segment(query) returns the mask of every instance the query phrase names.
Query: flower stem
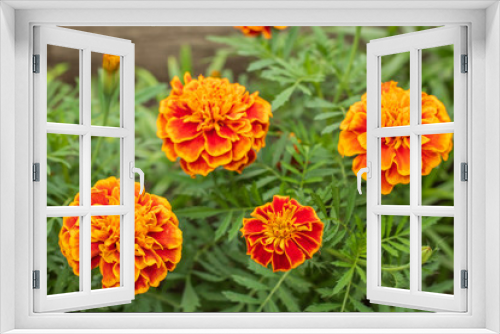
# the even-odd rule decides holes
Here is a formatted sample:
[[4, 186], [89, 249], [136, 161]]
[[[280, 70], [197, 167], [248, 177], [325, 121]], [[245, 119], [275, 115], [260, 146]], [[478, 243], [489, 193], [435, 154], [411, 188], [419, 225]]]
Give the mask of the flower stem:
[[262, 310], [269, 301], [274, 294], [279, 288], [283, 282], [290, 273], [292, 271], [289, 271], [282, 275], [280, 279], [271, 291], [263, 302], [256, 311], [257, 312], [261, 312]]

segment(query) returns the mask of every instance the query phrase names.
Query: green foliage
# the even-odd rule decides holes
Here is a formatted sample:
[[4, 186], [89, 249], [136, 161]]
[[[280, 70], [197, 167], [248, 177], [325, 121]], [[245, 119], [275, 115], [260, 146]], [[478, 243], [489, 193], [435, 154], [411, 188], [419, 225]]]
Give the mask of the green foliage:
[[[182, 171], [178, 162], [170, 162], [161, 150], [162, 142], [155, 135], [159, 101], [169, 95], [168, 84], [159, 82], [147, 69], [136, 69], [136, 163], [146, 174], [146, 191], [167, 198], [179, 220], [184, 240], [181, 261], [159, 286], [139, 296], [129, 305], [100, 308], [92, 312], [335, 312], [410, 311], [398, 308], [370, 304], [366, 299], [366, 199], [356, 193], [356, 178], [351, 170], [352, 158], [341, 157], [337, 150], [340, 124], [352, 103], [360, 100], [366, 89], [366, 67], [365, 44], [368, 40], [411, 30], [416, 28], [322, 27], [303, 28], [292, 27], [273, 34], [273, 39], [249, 38], [237, 32], [230, 37], [210, 36], [210, 40], [222, 44], [209, 65], [207, 74], [216, 71], [235, 82], [239, 82], [272, 103], [274, 115], [264, 148], [259, 152], [257, 160], [240, 174], [219, 168], [206, 177], [191, 178]], [[246, 253], [246, 244], [239, 231], [243, 218], [248, 217], [255, 207], [270, 201], [275, 194], [291, 196], [304, 205], [312, 206], [325, 224], [322, 247], [318, 253], [297, 268], [285, 273], [277, 273], [252, 261]], [[423, 279], [430, 292], [452, 292], [453, 222], [431, 219], [423, 222], [423, 240], [433, 253], [424, 265]], [[49, 139], [49, 202], [67, 206], [78, 191], [78, 139], [63, 135]], [[383, 283], [408, 289], [408, 253], [409, 219], [384, 217], [382, 221]], [[73, 291], [79, 284], [57, 246], [61, 220], [48, 220], [49, 265], [49, 293]], [[422, 179], [423, 205], [452, 205], [453, 197], [453, 160], [452, 156]], [[67, 69], [63, 63], [49, 71], [48, 94], [49, 112], [60, 122], [78, 109], [78, 95], [73, 86], [57, 79]], [[186, 45], [178, 57], [170, 57], [167, 61], [169, 76], [181, 76], [199, 61]], [[452, 109], [448, 65], [445, 80], [439, 75], [423, 77], [424, 82]], [[247, 72], [237, 77], [225, 63], [229, 57], [241, 57], [247, 64]], [[396, 186], [391, 197], [396, 205], [407, 195], [407, 186]], [[104, 112], [111, 103], [95, 94], [91, 105]], [[392, 73], [409, 64], [399, 59], [390, 64]], [[93, 170], [96, 179], [110, 176], [106, 170]], [[116, 162], [118, 152], [110, 150], [102, 154]], [[448, 51], [428, 55], [429, 61]], [[98, 272], [92, 286], [100, 286]], [[102, 73], [92, 81], [96, 88]]]

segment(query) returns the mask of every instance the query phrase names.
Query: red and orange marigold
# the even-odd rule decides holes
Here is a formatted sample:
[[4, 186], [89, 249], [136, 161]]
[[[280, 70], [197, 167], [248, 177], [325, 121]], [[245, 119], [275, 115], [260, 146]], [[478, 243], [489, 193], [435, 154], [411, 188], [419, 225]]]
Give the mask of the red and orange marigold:
[[220, 166], [239, 173], [256, 159], [256, 154], [265, 144], [265, 140], [269, 127], [269, 123], [272, 116], [270, 103], [258, 96], [258, 91], [250, 94], [245, 87], [237, 83], [231, 83], [226, 79], [199, 76], [198, 79], [192, 79], [188, 72], [184, 77], [184, 86], [177, 76], [171, 82], [172, 90], [169, 96], [160, 102], [159, 113], [157, 121], [157, 136], [163, 140], [162, 149], [169, 160], [174, 161], [179, 157], [182, 169], [192, 177], [199, 175], [205, 176], [215, 169]]
[[286, 26], [236, 26], [234, 27], [240, 30], [247, 36], [255, 37], [258, 36], [262, 35], [264, 38], [269, 39], [272, 37], [272, 28], [280, 30], [286, 29], [288, 27]]
[[324, 225], [320, 220], [312, 207], [300, 205], [296, 200], [288, 197], [275, 195], [272, 202], [258, 207], [250, 215], [254, 218], [243, 219], [242, 237], [246, 238], [247, 254], [256, 262], [266, 267], [271, 263], [274, 272], [279, 271], [287, 271], [297, 267], [307, 259], [311, 258], [319, 249], [321, 245]]
[[[362, 168], [366, 166], [366, 154], [367, 146], [366, 137], [367, 101], [365, 93], [361, 100], [351, 105], [347, 114], [340, 126], [341, 131], [338, 146], [339, 153], [343, 156], [356, 156], [353, 161], [352, 169], [355, 174]], [[395, 184], [408, 184], [410, 180], [410, 139], [406, 137], [392, 137], [382, 138], [381, 157], [382, 180], [381, 184], [382, 194], [390, 194]], [[382, 84], [381, 109], [381, 117], [382, 127], [404, 126], [410, 124], [410, 91], [397, 86], [397, 82], [391, 81]], [[436, 134], [421, 136], [422, 150], [422, 175], [427, 175], [444, 160], [446, 161], [453, 147], [453, 134]], [[444, 105], [435, 96], [422, 92], [422, 124], [443, 123], [451, 121]], [[366, 174], [362, 175], [366, 180]]]
[[[139, 195], [140, 186], [136, 182], [135, 187], [135, 294], [147, 292], [150, 286], [157, 287], [162, 280], [166, 278], [168, 271], [174, 270], [181, 257], [183, 239], [177, 218], [171, 209], [171, 205], [165, 198], [147, 193]], [[120, 280], [120, 216], [91, 216], [91, 265], [92, 269], [99, 267], [102, 277], [102, 287], [107, 288], [119, 286]], [[59, 245], [62, 253], [66, 258], [74, 273], [79, 276], [79, 230], [80, 222], [78, 217], [63, 217], [63, 225], [59, 234]], [[91, 190], [91, 205], [120, 205], [120, 182], [114, 176], [106, 179], [98, 181]], [[79, 194], [78, 193], [70, 206], [79, 206]]]

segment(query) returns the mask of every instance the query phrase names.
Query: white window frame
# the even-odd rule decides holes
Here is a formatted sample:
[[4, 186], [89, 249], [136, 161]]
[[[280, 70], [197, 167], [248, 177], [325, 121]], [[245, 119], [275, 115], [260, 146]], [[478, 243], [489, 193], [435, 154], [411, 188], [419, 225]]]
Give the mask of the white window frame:
[[[39, 288], [34, 290], [34, 312], [70, 311], [93, 308], [97, 305], [103, 306], [128, 303], [135, 298], [134, 276], [135, 262], [134, 247], [135, 237], [134, 232], [135, 188], [132, 169], [135, 161], [135, 78], [134, 74], [135, 56], [134, 44], [126, 40], [57, 27], [43, 26], [34, 26], [34, 53], [39, 56], [39, 73], [33, 74], [34, 92], [34, 145], [33, 150], [34, 162], [39, 164], [39, 181], [33, 184], [34, 217], [33, 221], [34, 237], [34, 269], [39, 271]], [[80, 254], [79, 273], [79, 291], [52, 295], [47, 295], [47, 217], [79, 217]], [[79, 124], [68, 124], [47, 122], [47, 45], [79, 50]], [[79, 135], [79, 184], [80, 206], [47, 206], [47, 134]], [[120, 215], [120, 242], [122, 251], [120, 255], [120, 286], [110, 289], [91, 289], [91, 217], [96, 215]], [[120, 124], [116, 127], [91, 125], [91, 52], [120, 56]], [[119, 140], [120, 150], [119, 166], [120, 170], [120, 205], [106, 206], [91, 206], [91, 138], [111, 137]]]
[[[103, 1], [55, 2], [44, 1], [30, 2], [7, 1], [0, 4], [0, 28], [0, 41], [1, 45], [0, 66], [2, 73], [0, 80], [1, 107], [0, 120], [0, 182], [0, 229], [1, 288], [0, 318], [2, 331], [15, 329], [14, 333], [36, 333], [39, 328], [52, 333], [71, 333], [76, 328], [91, 330], [95, 333], [117, 331], [131, 333], [156, 328], [165, 333], [187, 332], [201, 332], [206, 328], [218, 333], [248, 332], [250, 328], [270, 329], [266, 332], [377, 333], [429, 333], [494, 333], [500, 331], [498, 315], [500, 311], [500, 230], [498, 224], [500, 217], [500, 176], [498, 172], [500, 161], [499, 109], [500, 105], [500, 13], [497, 1], [424, 2], [412, 1], [399, 2], [383, 1], [335, 1], [330, 2], [304, 1], [285, 2], [281, 1], [203, 2], [122, 2], [123, 6], [142, 9], [116, 9], [116, 3]], [[34, 263], [29, 259], [32, 231], [33, 212], [26, 209], [32, 206], [31, 158], [32, 152], [32, 105], [27, 97], [32, 95], [31, 63], [32, 27], [36, 24], [55, 24], [64, 26], [101, 25], [240, 25], [242, 21], [249, 24], [314, 25], [384, 25], [436, 25], [463, 24], [469, 27], [469, 87], [468, 143], [470, 152], [469, 225], [468, 263], [470, 286], [468, 290], [469, 309], [468, 313], [395, 314], [145, 314], [34, 314], [31, 285], [31, 271]], [[487, 267], [485, 261], [486, 253], [489, 257]], [[183, 332], [178, 328], [191, 329]], [[15, 77], [15, 88], [11, 83]], [[15, 199], [11, 198], [15, 188]]]
[[[372, 303], [416, 308], [426, 310], [463, 312], [467, 310], [467, 290], [461, 287], [461, 270], [467, 270], [467, 182], [461, 180], [461, 163], [467, 163], [466, 129], [467, 101], [467, 73], [462, 73], [462, 55], [467, 55], [466, 26], [453, 25], [373, 40], [367, 46], [367, 163], [371, 168], [371, 177], [367, 179], [367, 296]], [[429, 49], [447, 45], [453, 45], [454, 83], [454, 119], [450, 123], [428, 124], [421, 124], [421, 94], [422, 50]], [[454, 217], [454, 261], [453, 294], [434, 293], [422, 291], [422, 237], [421, 219], [426, 216], [431, 217]], [[421, 185], [421, 135], [443, 133], [454, 133], [453, 141], [454, 173], [454, 206], [423, 206]], [[381, 236], [382, 216], [407, 216], [410, 221], [409, 247], [410, 259], [409, 289], [400, 289], [382, 286], [381, 281]], [[409, 53], [410, 91], [410, 124], [406, 126], [382, 127], [381, 98], [382, 56]], [[406, 136], [410, 138], [410, 197], [408, 205], [383, 205], [381, 193], [381, 142], [384, 137]]]

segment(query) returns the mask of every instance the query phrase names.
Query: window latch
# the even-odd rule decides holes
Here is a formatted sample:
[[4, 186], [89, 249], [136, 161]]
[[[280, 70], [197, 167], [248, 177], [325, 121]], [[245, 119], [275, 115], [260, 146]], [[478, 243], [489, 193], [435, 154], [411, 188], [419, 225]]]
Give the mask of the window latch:
[[144, 190], [144, 172], [139, 168], [134, 167], [134, 163], [132, 160], [129, 164], [129, 175], [131, 179], [134, 179], [135, 177], [135, 173], [139, 174], [140, 178], [140, 190], [139, 195], [143, 194]]
[[357, 187], [359, 194], [362, 194], [361, 185], [361, 181], [362, 175], [363, 173], [367, 173], [367, 178], [370, 179], [371, 177], [371, 162], [367, 162], [367, 167], [360, 169], [357, 173]]

